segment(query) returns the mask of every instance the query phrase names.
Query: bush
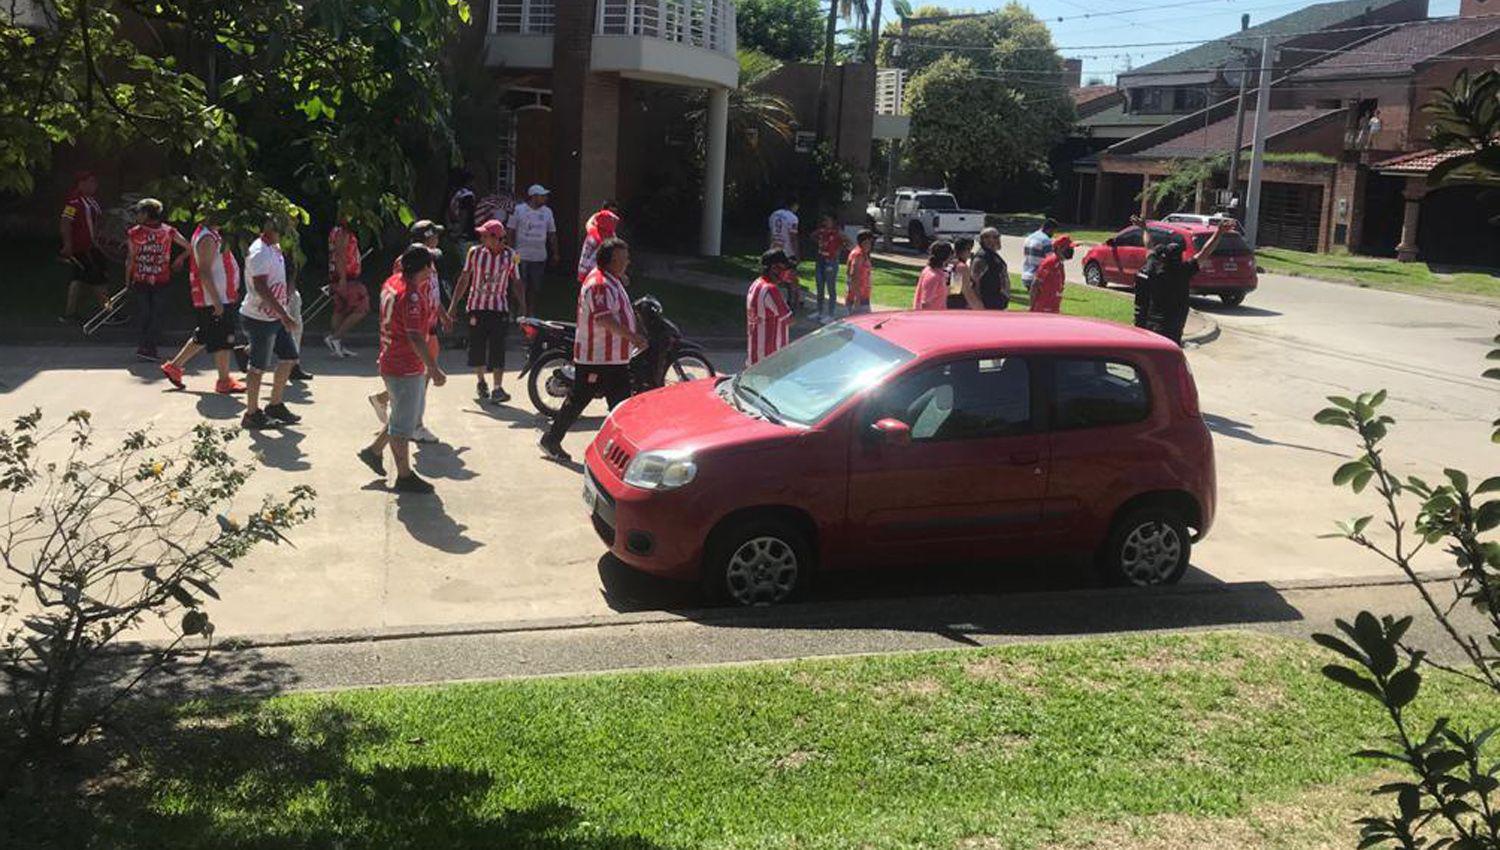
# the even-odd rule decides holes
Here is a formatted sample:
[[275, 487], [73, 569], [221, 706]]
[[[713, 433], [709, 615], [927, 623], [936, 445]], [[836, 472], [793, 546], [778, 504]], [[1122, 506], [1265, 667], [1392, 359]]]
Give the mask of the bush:
[[[202, 607], [205, 598], [218, 598], [215, 581], [258, 543], [284, 541], [283, 531], [311, 517], [314, 491], [302, 485], [283, 498], [266, 497], [258, 509], [237, 520], [224, 513], [249, 478], [251, 467], [234, 459], [226, 448], [238, 431], [201, 424], [186, 436], [162, 441], [145, 431], [130, 432], [115, 448], [96, 449], [90, 413], [78, 410], [57, 426], [45, 428], [40, 411], [33, 411], [0, 432], [0, 489], [10, 493], [8, 513], [0, 538], [0, 562], [19, 590], [0, 599], [0, 671], [5, 687], [0, 712], [0, 751], [32, 756], [76, 744], [108, 724], [126, 697], [197, 643], [205, 652], [215, 627]], [[132, 656], [126, 669], [112, 648], [133, 628], [150, 617], [171, 623], [176, 638]]]

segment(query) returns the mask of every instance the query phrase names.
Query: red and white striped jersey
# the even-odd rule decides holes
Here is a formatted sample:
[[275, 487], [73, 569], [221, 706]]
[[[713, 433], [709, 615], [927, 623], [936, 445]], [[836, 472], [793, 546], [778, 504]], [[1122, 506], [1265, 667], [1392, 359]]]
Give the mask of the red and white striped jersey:
[[610, 318], [625, 328], [635, 332], [635, 315], [628, 293], [619, 279], [596, 267], [586, 278], [580, 290], [577, 309], [577, 328], [574, 350], [575, 363], [595, 365], [614, 365], [628, 363], [632, 353], [632, 344], [624, 337], [600, 326], [600, 319]]
[[748, 290], [746, 305], [747, 329], [747, 367], [754, 365], [786, 345], [789, 339], [789, 332], [792, 321], [792, 313], [779, 286], [762, 275], [752, 283]]
[[500, 312], [509, 312], [508, 298], [510, 286], [516, 275], [517, 265], [515, 250], [503, 245], [496, 252], [484, 245], [470, 247], [465, 263], [464, 273], [468, 274], [470, 283], [466, 298], [468, 311], [482, 310]]

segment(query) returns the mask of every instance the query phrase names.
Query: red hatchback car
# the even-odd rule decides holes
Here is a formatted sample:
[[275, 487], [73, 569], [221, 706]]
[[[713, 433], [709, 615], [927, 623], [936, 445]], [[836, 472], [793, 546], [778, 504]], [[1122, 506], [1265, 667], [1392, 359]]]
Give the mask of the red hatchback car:
[[[1228, 306], [1236, 306], [1243, 302], [1247, 294], [1257, 288], [1258, 281], [1254, 251], [1240, 233], [1232, 230], [1225, 233], [1213, 255], [1202, 262], [1200, 270], [1190, 283], [1192, 294], [1219, 296]], [[1089, 284], [1100, 288], [1112, 284], [1134, 288], [1136, 275], [1145, 263], [1147, 255], [1141, 227], [1130, 226], [1090, 250], [1083, 259], [1084, 279]], [[1206, 224], [1151, 221], [1146, 223], [1153, 242], [1175, 239], [1184, 243], [1183, 260], [1191, 260], [1216, 229]]]
[[992, 312], [938, 311], [863, 315], [819, 329], [734, 377], [688, 382], [636, 396], [614, 409], [586, 453], [584, 498], [596, 531], [618, 559], [646, 573], [701, 581], [710, 598], [748, 604], [776, 603], [793, 594], [815, 569], [1008, 560], [1062, 552], [1089, 553], [1117, 582], [1147, 585], [1176, 582], [1188, 566], [1191, 543], [1208, 531], [1215, 507], [1215, 472], [1211, 436], [1199, 412], [1196, 388], [1182, 351], [1159, 335], [1114, 323], [1056, 315]]

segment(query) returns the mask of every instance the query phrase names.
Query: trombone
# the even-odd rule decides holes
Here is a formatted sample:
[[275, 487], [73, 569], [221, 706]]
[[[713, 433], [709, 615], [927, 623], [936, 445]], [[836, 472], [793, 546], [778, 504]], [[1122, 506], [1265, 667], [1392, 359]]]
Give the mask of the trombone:
[[82, 327], [83, 334], [90, 336], [120, 312], [128, 301], [131, 291], [129, 287], [123, 287], [114, 293], [98, 311], [85, 322]]

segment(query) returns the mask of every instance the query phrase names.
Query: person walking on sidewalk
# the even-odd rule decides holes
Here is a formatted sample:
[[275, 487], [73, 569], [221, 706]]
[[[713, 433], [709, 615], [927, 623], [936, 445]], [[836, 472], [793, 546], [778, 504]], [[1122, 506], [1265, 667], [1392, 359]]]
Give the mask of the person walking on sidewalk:
[[616, 235], [620, 221], [618, 206], [612, 201], [607, 200], [601, 206], [587, 221], [585, 231], [585, 238], [581, 247], [577, 273], [580, 285], [597, 265], [596, 255], [601, 242]]
[[333, 301], [330, 331], [324, 342], [336, 357], [351, 357], [357, 354], [342, 343], [345, 335], [362, 321], [369, 311], [369, 293], [360, 277], [363, 268], [358, 237], [350, 225], [349, 216], [344, 214], [329, 234], [329, 290]]
[[[140, 324], [136, 357], [151, 362], [159, 362], [158, 345], [162, 313], [165, 307], [165, 291], [169, 284], [173, 270], [186, 260], [189, 243], [175, 228], [163, 222], [163, 205], [159, 200], [144, 197], [134, 205], [135, 223], [127, 233], [126, 283], [135, 295]], [[184, 250], [176, 262], [171, 261], [174, 245]]]
[[382, 286], [380, 300], [380, 341], [378, 368], [391, 399], [388, 421], [372, 442], [357, 453], [358, 458], [383, 479], [386, 473], [382, 454], [388, 446], [398, 472], [392, 489], [402, 493], [431, 494], [435, 488], [413, 472], [410, 457], [410, 444], [424, 407], [428, 380], [438, 388], [446, 384], [446, 376], [432, 355], [427, 343], [427, 332], [438, 306], [428, 296], [424, 278], [435, 262], [431, 251], [422, 245], [411, 245], [400, 255], [400, 273], [391, 275]]
[[[505, 227], [498, 221], [490, 220], [477, 228], [482, 243], [469, 249], [448, 312], [450, 322], [459, 303], [465, 299], [468, 313], [468, 365], [475, 370], [477, 378], [476, 396], [480, 402], [506, 403], [511, 398], [503, 388], [506, 341], [513, 302], [517, 311], [524, 314], [526, 309], [524, 286], [520, 283], [518, 261], [514, 250], [505, 243]], [[493, 391], [486, 383], [486, 371], [493, 380]]]
[[947, 310], [950, 274], [947, 265], [953, 254], [953, 245], [945, 240], [937, 240], [931, 244], [927, 263], [920, 275], [914, 292], [913, 310]]
[[768, 220], [768, 250], [782, 250], [794, 266], [799, 253], [799, 220], [797, 212], [799, 205], [795, 199], [791, 199], [782, 207], [772, 212]]
[[764, 252], [761, 259], [762, 274], [752, 282], [747, 292], [746, 303], [747, 338], [747, 369], [787, 345], [794, 314], [777, 283], [792, 266], [792, 260], [781, 248]]
[[571, 456], [562, 448], [561, 439], [593, 399], [604, 396], [612, 409], [631, 395], [629, 363], [633, 354], [646, 346], [647, 341], [636, 329], [635, 313], [628, 291], [629, 245], [623, 240], [615, 237], [602, 241], [597, 256], [598, 265], [587, 277], [578, 295], [574, 351], [575, 377], [568, 396], [539, 445], [544, 457], [559, 463], [571, 462]]
[[511, 214], [508, 225], [520, 262], [521, 277], [525, 291], [525, 303], [532, 312], [537, 308], [548, 262], [557, 263], [559, 255], [555, 218], [547, 202], [550, 190], [539, 184], [532, 184], [527, 191], [528, 195], [526, 203], [517, 207]]
[[[239, 313], [250, 345], [246, 397], [246, 410], [241, 421], [242, 428], [256, 430], [283, 425], [294, 425], [301, 421], [301, 417], [289, 411], [284, 402], [285, 386], [300, 357], [293, 336], [297, 329], [297, 322], [289, 308], [289, 290], [285, 258], [280, 246], [281, 225], [274, 216], [268, 215], [263, 221], [260, 235], [247, 249], [245, 265], [246, 293]], [[270, 368], [273, 354], [277, 362], [268, 404], [262, 409], [259, 403], [264, 374]]]
[[1065, 261], [1074, 257], [1074, 250], [1070, 236], [1064, 234], [1054, 238], [1052, 251], [1037, 268], [1032, 288], [1029, 308], [1031, 312], [1059, 313], [1065, 284]]
[[850, 315], [871, 312], [871, 283], [873, 270], [872, 255], [875, 239], [873, 231], [867, 229], [860, 231], [857, 235], [855, 247], [851, 250], [848, 258], [846, 307]]
[[[834, 215], [824, 215], [812, 235], [816, 247], [815, 270], [815, 282], [817, 290], [817, 308], [820, 321], [832, 320], [836, 317], [837, 287], [840, 259], [843, 251], [848, 245], [848, 241], [839, 228]], [[827, 306], [825, 315], [825, 290], [827, 294]]]
[[1010, 284], [1007, 265], [1000, 254], [1001, 234], [997, 228], [985, 227], [980, 234], [980, 249], [970, 263], [970, 272], [975, 284], [983, 308], [989, 310], [1004, 310], [1008, 308]]
[[1022, 285], [1029, 293], [1033, 287], [1036, 271], [1043, 259], [1053, 251], [1052, 236], [1057, 227], [1057, 221], [1046, 217], [1037, 230], [1027, 236], [1023, 245], [1023, 264], [1021, 276]]
[[[427, 346], [434, 362], [439, 359], [441, 344], [438, 335], [439, 324], [445, 331], [452, 331], [452, 320], [442, 306], [442, 289], [438, 264], [443, 254], [439, 245], [444, 228], [429, 220], [422, 219], [413, 223], [409, 229], [410, 244], [414, 247], [424, 247], [432, 254], [433, 262], [426, 272], [421, 282], [424, 294], [436, 307], [432, 325], [428, 329]], [[384, 425], [388, 422], [390, 398], [389, 392], [383, 389], [367, 399], [374, 410], [378, 420]], [[418, 444], [433, 444], [441, 441], [425, 424], [425, 406], [413, 432], [413, 438]], [[393, 261], [391, 275], [401, 274], [401, 256]]]
[[190, 241], [189, 262], [190, 294], [197, 317], [195, 332], [170, 363], [162, 364], [161, 371], [177, 389], [186, 389], [183, 378], [185, 365], [201, 351], [207, 350], [213, 358], [218, 375], [214, 391], [221, 394], [242, 393], [246, 386], [230, 375], [231, 350], [234, 346], [234, 305], [238, 295], [240, 267], [218, 228], [219, 213], [211, 210], [205, 212]]
[[[65, 199], [60, 219], [61, 257], [69, 266], [70, 276], [64, 312], [58, 317], [60, 322], [83, 321], [82, 303], [86, 298], [99, 310], [105, 310], [109, 301], [106, 292], [107, 260], [98, 243], [102, 209], [95, 195], [98, 190], [98, 181], [93, 172], [85, 170], [76, 173], [74, 184]], [[108, 324], [119, 324], [123, 318], [109, 320]]]

